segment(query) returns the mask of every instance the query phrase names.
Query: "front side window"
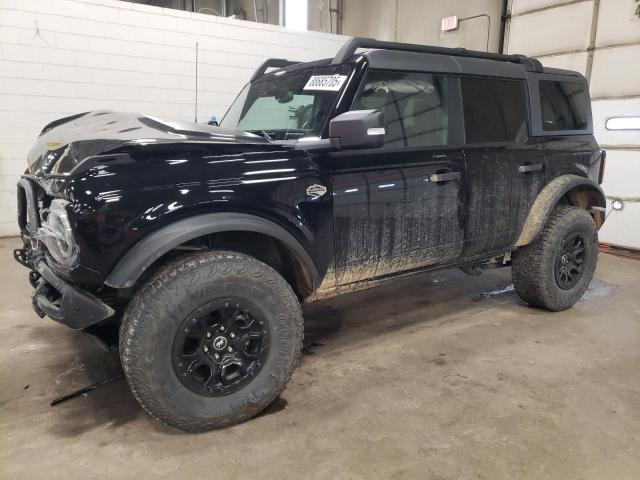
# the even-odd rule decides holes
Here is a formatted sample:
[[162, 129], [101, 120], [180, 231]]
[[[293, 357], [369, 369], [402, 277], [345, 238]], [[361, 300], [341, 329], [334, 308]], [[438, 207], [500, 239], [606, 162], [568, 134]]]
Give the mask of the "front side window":
[[541, 80], [539, 83], [542, 117], [542, 126], [544, 131], [559, 131], [582, 130], [587, 129], [588, 125], [589, 105], [589, 100], [584, 84], [577, 82], [573, 82]]
[[368, 73], [363, 85], [352, 105], [351, 110], [359, 110], [376, 109], [384, 112], [386, 126], [385, 147], [441, 146], [447, 143], [448, 125], [446, 76], [406, 72], [380, 71], [373, 70]]
[[221, 123], [222, 127], [241, 130], [268, 136], [275, 140], [291, 140], [311, 136], [320, 136], [330, 113], [333, 108], [339, 92], [345, 84], [348, 72], [347, 67], [340, 70], [333, 68], [329, 70], [309, 70], [273, 75], [245, 86], [227, 112]]
[[521, 141], [527, 139], [527, 114], [523, 81], [511, 80], [463, 77], [461, 83], [466, 143], [506, 142]]

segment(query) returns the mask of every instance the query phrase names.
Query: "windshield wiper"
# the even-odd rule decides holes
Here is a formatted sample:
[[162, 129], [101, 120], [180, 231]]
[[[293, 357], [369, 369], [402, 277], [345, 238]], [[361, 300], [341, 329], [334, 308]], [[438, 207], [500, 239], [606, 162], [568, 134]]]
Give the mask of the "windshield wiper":
[[267, 141], [272, 142], [273, 140], [273, 138], [264, 130], [249, 130], [250, 133], [259, 134], [261, 134]]

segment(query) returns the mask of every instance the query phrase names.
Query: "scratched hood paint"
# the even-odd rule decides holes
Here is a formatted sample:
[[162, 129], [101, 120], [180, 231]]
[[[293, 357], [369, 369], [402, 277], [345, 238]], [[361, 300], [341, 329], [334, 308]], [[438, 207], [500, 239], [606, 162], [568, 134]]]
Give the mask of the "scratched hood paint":
[[180, 121], [168, 121], [157, 118], [134, 113], [127, 113], [108, 111], [93, 111], [56, 120], [45, 127], [28, 155], [29, 173], [38, 176], [48, 174], [67, 174], [86, 158], [108, 152], [125, 146], [154, 143], [159, 144], [193, 143], [230, 144], [269, 144], [263, 137], [246, 132], [231, 130], [212, 126]]

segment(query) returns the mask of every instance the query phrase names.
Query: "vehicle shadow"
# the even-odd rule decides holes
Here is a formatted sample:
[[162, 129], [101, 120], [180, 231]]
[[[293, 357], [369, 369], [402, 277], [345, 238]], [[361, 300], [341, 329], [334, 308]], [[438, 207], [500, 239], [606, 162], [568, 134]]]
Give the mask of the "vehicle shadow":
[[[435, 326], [453, 314], [463, 318], [467, 309], [476, 308], [484, 301], [493, 306], [505, 304], [505, 308], [526, 308], [508, 288], [510, 281], [507, 268], [506, 271], [491, 272], [480, 280], [456, 271], [438, 272], [401, 280], [382, 286], [304, 305], [305, 333], [303, 348], [303, 362], [312, 361], [314, 355], [321, 357], [330, 348], [357, 345], [388, 333], [424, 325]], [[61, 329], [56, 325], [36, 327], [47, 331], [34, 332], [34, 336], [50, 335], [55, 327], [56, 350], [66, 352], [46, 367], [52, 383], [47, 401], [70, 393], [79, 388], [113, 378], [122, 373], [117, 352], [103, 350], [86, 335]], [[119, 428], [137, 419], [144, 414], [124, 379], [119, 379], [54, 406], [56, 419], [51, 428], [51, 433], [61, 437], [75, 437], [100, 427]], [[273, 406], [268, 407], [263, 415], [274, 414], [283, 409], [287, 402], [277, 398]], [[150, 419], [158, 433], [180, 434]], [[491, 290], [504, 291], [494, 296], [490, 295]]]
[[[55, 346], [56, 354], [51, 356], [51, 361], [43, 364], [44, 373], [39, 373], [50, 382], [42, 399], [52, 411], [53, 420], [49, 432], [59, 437], [76, 437], [97, 428], [106, 426], [117, 428], [134, 420], [144, 413], [131, 392], [123, 376], [119, 358], [117, 351], [107, 351], [102, 348], [87, 335], [69, 330], [55, 324], [36, 326], [30, 333], [35, 339], [47, 335]], [[77, 394], [81, 388], [95, 386], [93, 390]], [[61, 402], [54, 406], [50, 404], [57, 400]], [[64, 399], [65, 395], [71, 398]]]
[[511, 284], [509, 268], [486, 272], [481, 278], [470, 277], [457, 270], [440, 271], [399, 280], [382, 286], [320, 301], [304, 306], [305, 331], [304, 354], [321, 354], [319, 348], [335, 343], [353, 346], [370, 341], [385, 334], [409, 328], [426, 326], [433, 327], [454, 317], [459, 318], [465, 317], [468, 310], [508, 304], [508, 308], [522, 308], [535, 315], [516, 295]]

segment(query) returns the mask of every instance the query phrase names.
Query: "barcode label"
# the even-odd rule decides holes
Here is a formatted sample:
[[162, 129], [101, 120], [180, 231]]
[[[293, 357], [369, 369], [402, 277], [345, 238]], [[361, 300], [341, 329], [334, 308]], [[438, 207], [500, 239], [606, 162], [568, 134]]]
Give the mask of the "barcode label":
[[304, 86], [303, 90], [312, 90], [335, 91], [339, 91], [345, 81], [347, 77], [346, 75], [317, 75], [311, 76], [309, 80], [305, 86]]

